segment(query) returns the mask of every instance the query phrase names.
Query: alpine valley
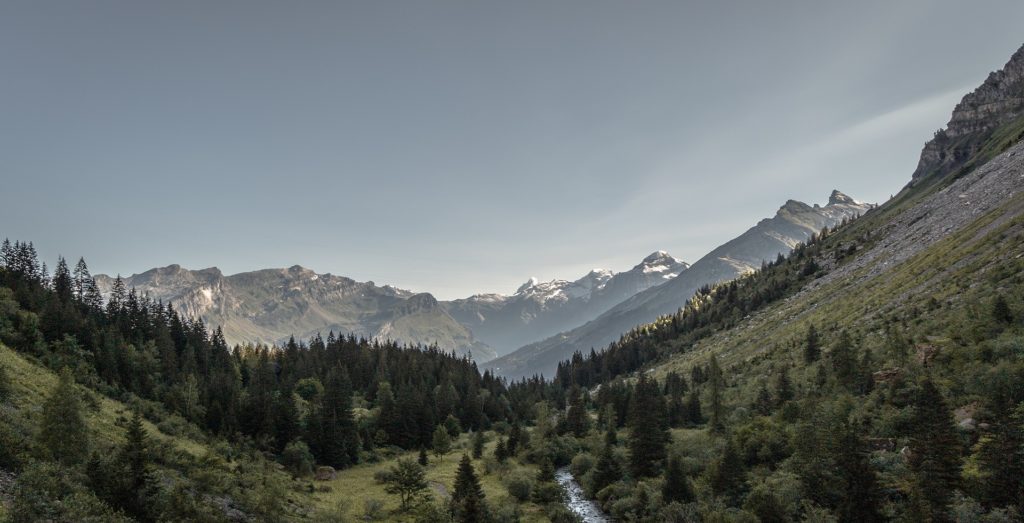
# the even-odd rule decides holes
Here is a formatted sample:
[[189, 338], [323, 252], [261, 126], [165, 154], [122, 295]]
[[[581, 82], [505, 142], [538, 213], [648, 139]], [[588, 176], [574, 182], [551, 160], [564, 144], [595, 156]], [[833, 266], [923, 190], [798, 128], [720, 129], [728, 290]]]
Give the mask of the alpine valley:
[[295, 267], [226, 275], [216, 268], [189, 270], [173, 264], [126, 277], [92, 276], [84, 259], [58, 258], [50, 271], [30, 241], [5, 239], [0, 250], [0, 522], [292, 521], [505, 522], [962, 522], [1005, 523], [1024, 521], [1024, 51], [1023, 47], [955, 106], [948, 123], [924, 145], [916, 170], [899, 177], [900, 193], [876, 206], [833, 190], [824, 206], [787, 201], [772, 215], [690, 264], [658, 250], [624, 272], [596, 269], [574, 280], [528, 281], [510, 295], [488, 293], [452, 300]]

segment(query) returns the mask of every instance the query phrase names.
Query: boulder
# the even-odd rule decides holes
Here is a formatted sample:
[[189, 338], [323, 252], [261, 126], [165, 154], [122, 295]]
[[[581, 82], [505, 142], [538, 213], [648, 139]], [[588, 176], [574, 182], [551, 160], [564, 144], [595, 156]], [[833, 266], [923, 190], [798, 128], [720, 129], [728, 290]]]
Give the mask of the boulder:
[[316, 481], [328, 481], [336, 479], [337, 474], [336, 470], [330, 466], [318, 466], [315, 472], [315, 476], [314, 477]]

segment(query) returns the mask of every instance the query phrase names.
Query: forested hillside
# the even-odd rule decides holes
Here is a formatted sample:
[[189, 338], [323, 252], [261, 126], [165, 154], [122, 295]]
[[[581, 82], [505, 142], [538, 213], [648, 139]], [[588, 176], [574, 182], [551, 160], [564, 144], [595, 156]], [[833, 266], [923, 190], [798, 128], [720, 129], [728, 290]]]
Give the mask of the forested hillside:
[[[580, 354], [560, 364], [555, 383], [572, 398], [565, 418], [588, 450], [573, 459], [573, 470], [605, 510], [617, 519], [650, 521], [1021, 521], [1024, 500], [1024, 208], [1024, 146], [1020, 120], [995, 111], [992, 125], [980, 125], [946, 151], [942, 132], [925, 148], [925, 155], [951, 155], [969, 141], [971, 154], [922, 175], [892, 200], [857, 220], [829, 229], [751, 275], [701, 291], [677, 313], [631, 331], [604, 351]], [[1021, 83], [1011, 74], [995, 73], [981, 89], [990, 104], [1000, 89], [1004, 100], [1020, 100]], [[975, 92], [955, 111], [951, 124], [967, 119], [960, 110], [977, 111]], [[1006, 70], [1015, 72], [1023, 54], [1017, 53]]]
[[[558, 514], [557, 495], [532, 499], [533, 471], [547, 459], [543, 440], [531, 446], [525, 426], [544, 387], [522, 383], [514, 393], [488, 373], [480, 374], [471, 360], [429, 347], [406, 347], [332, 335], [275, 347], [241, 345], [229, 350], [219, 330], [209, 333], [201, 321], [185, 320], [171, 308], [117, 285], [105, 305], [83, 260], [72, 271], [61, 258], [50, 276], [30, 243], [4, 241], [0, 263], [0, 344], [0, 437], [0, 504], [13, 521], [204, 520], [272, 521], [317, 518], [335, 521], [358, 515], [372, 519], [469, 518], [490, 514], [504, 518], [544, 519], [544, 512]], [[381, 497], [352, 500], [331, 495], [332, 488], [351, 488], [341, 471], [355, 466], [378, 482], [367, 491]], [[401, 492], [400, 506], [384, 502]]]

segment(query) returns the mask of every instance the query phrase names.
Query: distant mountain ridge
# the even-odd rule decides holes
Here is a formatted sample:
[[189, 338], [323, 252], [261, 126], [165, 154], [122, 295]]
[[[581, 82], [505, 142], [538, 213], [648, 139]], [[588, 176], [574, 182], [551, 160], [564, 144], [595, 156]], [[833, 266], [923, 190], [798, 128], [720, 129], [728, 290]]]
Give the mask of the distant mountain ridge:
[[637, 293], [676, 277], [688, 268], [688, 264], [660, 250], [648, 256], [630, 270], [618, 273], [605, 269], [595, 269], [575, 281], [557, 280], [542, 283], [533, 278], [520, 286], [514, 295], [481, 294], [441, 304], [457, 321], [470, 328], [479, 340], [494, 348], [500, 356], [524, 345], [583, 324]]
[[512, 353], [486, 363], [484, 367], [511, 378], [541, 374], [551, 377], [559, 361], [566, 360], [576, 351], [600, 350], [632, 328], [678, 310], [702, 286], [732, 279], [759, 268], [764, 260], [774, 260], [825, 227], [833, 227], [843, 220], [868, 212], [874, 205], [859, 202], [835, 189], [831, 194], [825, 206], [811, 205], [792, 200], [787, 201], [772, 218], [764, 219], [736, 238], [718, 247], [671, 280], [638, 293], [582, 326], [523, 347]]
[[[469, 330], [451, 317], [432, 295], [404, 290], [329, 274], [320, 274], [297, 265], [286, 269], [267, 269], [224, 276], [218, 268], [187, 270], [176, 264], [123, 278], [125, 285], [153, 298], [172, 303], [178, 311], [189, 317], [201, 318], [212, 327], [221, 326], [229, 343], [279, 343], [289, 338], [306, 339], [318, 333], [325, 335], [330, 332], [423, 345], [436, 344], [444, 350], [453, 350], [460, 354], [471, 354], [480, 362], [496, 357], [493, 349], [477, 341]], [[100, 274], [96, 279], [102, 293], [109, 294], [114, 278]]]

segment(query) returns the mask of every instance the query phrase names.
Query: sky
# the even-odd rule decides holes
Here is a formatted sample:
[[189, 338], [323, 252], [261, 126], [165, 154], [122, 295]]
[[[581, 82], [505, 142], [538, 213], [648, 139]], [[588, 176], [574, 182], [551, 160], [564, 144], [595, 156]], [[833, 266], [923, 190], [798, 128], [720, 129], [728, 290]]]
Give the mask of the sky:
[[823, 205], [834, 188], [863, 201], [882, 202], [908, 182], [924, 142], [947, 122], [953, 106], [1024, 43], [1024, 2], [923, 0], [654, 2], [582, 1], [452, 2], [11, 1], [0, 2], [0, 237], [32, 241], [51, 268], [58, 256], [86, 259], [93, 272], [126, 275], [174, 263], [194, 269], [216, 266], [226, 273], [293, 265], [452, 298], [484, 292], [511, 293], [529, 277], [575, 279], [596, 267], [627, 270], [655, 249], [691, 262], [773, 213], [789, 198]]

